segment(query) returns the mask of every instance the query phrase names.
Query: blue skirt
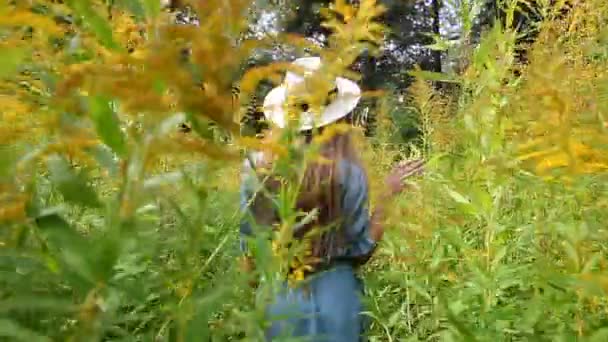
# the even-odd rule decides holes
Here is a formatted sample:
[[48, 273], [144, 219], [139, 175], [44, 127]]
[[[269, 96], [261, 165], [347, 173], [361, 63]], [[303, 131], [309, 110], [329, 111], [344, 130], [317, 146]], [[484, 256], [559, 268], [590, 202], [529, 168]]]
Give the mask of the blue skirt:
[[283, 338], [289, 338], [300, 337], [302, 341], [323, 342], [357, 342], [365, 340], [363, 336], [367, 326], [365, 318], [362, 314], [363, 308], [361, 297], [363, 293], [363, 284], [357, 276], [353, 267], [346, 264], [338, 264], [328, 270], [312, 275], [305, 280], [305, 284], [293, 289], [285, 285], [267, 310], [267, 319], [271, 321], [271, 325], [266, 334], [268, 341], [279, 341]]

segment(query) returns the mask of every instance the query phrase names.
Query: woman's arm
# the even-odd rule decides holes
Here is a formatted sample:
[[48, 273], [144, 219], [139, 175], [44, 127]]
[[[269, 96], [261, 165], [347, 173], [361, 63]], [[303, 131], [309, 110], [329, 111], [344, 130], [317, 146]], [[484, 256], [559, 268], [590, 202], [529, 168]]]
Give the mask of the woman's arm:
[[[246, 238], [252, 236], [253, 232], [250, 220], [250, 206], [253, 195], [250, 189], [250, 184], [249, 184], [251, 175], [254, 171], [252, 165], [253, 163], [249, 155], [243, 164], [240, 192], [240, 209], [242, 217], [241, 217], [239, 233], [240, 235], [240, 250], [242, 254], [238, 258], [238, 268], [245, 274], [251, 276], [256, 267], [253, 259], [251, 256]], [[250, 280], [249, 284], [254, 288], [256, 285], [254, 280]]]
[[252, 257], [247, 255], [244, 255], [239, 258], [239, 266], [241, 270], [244, 274], [246, 274], [251, 278], [248, 283], [250, 287], [255, 288], [258, 284], [257, 280], [253, 274], [253, 273], [255, 269], [255, 265]]
[[387, 200], [391, 200], [393, 198], [388, 196], [382, 196], [385, 197], [380, 199], [371, 216], [370, 223], [370, 236], [373, 241], [378, 242], [382, 239], [384, 231], [384, 226], [383, 226], [385, 215], [385, 211], [384, 204]]
[[384, 233], [385, 205], [391, 201], [406, 188], [405, 179], [412, 176], [419, 175], [423, 172], [424, 161], [420, 160], [412, 160], [398, 165], [387, 177], [385, 183], [388, 191], [379, 197], [378, 203], [372, 214], [370, 222], [370, 237], [377, 242], [381, 241]]

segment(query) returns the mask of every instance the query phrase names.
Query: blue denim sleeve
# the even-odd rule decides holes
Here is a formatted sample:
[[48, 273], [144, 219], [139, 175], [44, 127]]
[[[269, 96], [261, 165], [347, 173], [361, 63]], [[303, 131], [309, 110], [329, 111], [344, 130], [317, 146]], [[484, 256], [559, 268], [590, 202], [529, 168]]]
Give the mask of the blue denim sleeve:
[[367, 177], [362, 168], [356, 165], [349, 163], [344, 163], [344, 170], [343, 183], [344, 194], [343, 201], [344, 227], [348, 241], [348, 246], [346, 250], [346, 257], [363, 258], [370, 256], [375, 249], [376, 243], [370, 236], [370, 230], [371, 222], [369, 208], [369, 195]]
[[246, 253], [248, 252], [246, 237], [251, 236], [252, 234], [252, 228], [250, 220], [249, 215], [248, 203], [251, 197], [249, 192], [245, 184], [243, 183], [240, 190], [240, 209], [241, 213], [240, 228], [240, 246], [241, 252]]
[[251, 221], [251, 217], [249, 209], [249, 203], [253, 195], [251, 188], [251, 181], [249, 172], [252, 170], [248, 167], [246, 162], [244, 166], [241, 177], [240, 194], [240, 210], [241, 214], [240, 227], [240, 246], [241, 252], [246, 253], [248, 252], [248, 248], [246, 238], [251, 236], [253, 232]]

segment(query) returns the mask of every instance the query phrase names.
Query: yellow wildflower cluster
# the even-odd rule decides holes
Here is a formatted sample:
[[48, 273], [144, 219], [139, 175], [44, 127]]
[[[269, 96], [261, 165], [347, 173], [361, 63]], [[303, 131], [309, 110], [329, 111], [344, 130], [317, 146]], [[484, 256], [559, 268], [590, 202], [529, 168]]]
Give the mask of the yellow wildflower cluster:
[[310, 240], [305, 239], [300, 242], [298, 249], [302, 253], [296, 253], [292, 256], [290, 256], [290, 250], [288, 246], [284, 246], [276, 239], [272, 241], [272, 249], [273, 255], [279, 263], [280, 267], [280, 272], [287, 275], [288, 284], [293, 287], [297, 286], [304, 279], [307, 272], [313, 271], [315, 262], [311, 257], [311, 249]]
[[[606, 95], [608, 91], [608, 72], [606, 72], [606, 56], [592, 56], [601, 53], [601, 49], [605, 49], [601, 42], [606, 36], [606, 23], [600, 20], [608, 11], [608, 5], [602, 1], [578, 1], [565, 19], [548, 22], [530, 52], [530, 62], [526, 69], [526, 78], [517, 100], [512, 107], [515, 127], [519, 143], [520, 160], [532, 163], [535, 173], [551, 178], [553, 170], [564, 169], [567, 175], [588, 174], [608, 171], [608, 138], [606, 126]], [[598, 11], [604, 15], [597, 15]]]
[[14, 189], [10, 189], [3, 185], [0, 189], [0, 223], [7, 221], [20, 221], [26, 217], [26, 213], [25, 208], [26, 208], [27, 196], [15, 191]]
[[434, 151], [449, 151], [453, 146], [459, 131], [454, 127], [451, 115], [449, 99], [439, 94], [433, 90], [430, 83], [420, 78], [416, 78], [410, 89], [411, 97], [415, 104], [419, 112], [421, 121], [421, 128], [425, 141], [425, 149], [431, 149]]
[[[5, 37], [0, 43], [4, 55], [13, 50], [15, 66], [13, 71], [17, 71], [17, 65], [26, 66], [24, 70], [5, 75], [5, 79], [0, 84], [0, 104], [3, 108], [2, 115], [1, 138], [3, 143], [10, 144], [20, 141], [34, 141], [52, 133], [57, 122], [54, 114], [59, 111], [55, 103], [51, 105], [52, 92], [42, 80], [40, 72], [34, 72], [30, 70], [40, 70], [52, 77], [68, 75], [74, 70], [84, 72], [95, 61], [90, 59], [83, 62], [75, 63], [69, 61], [65, 49], [71, 49], [75, 52], [80, 51], [95, 52], [94, 58], [108, 58], [114, 55], [91, 33], [67, 21], [61, 21], [56, 18], [78, 17], [71, 8], [62, 2], [48, 1], [17, 1], [13, 4], [3, 3], [0, 7], [0, 29], [4, 29]], [[137, 52], [144, 42], [143, 28], [134, 21], [133, 16], [123, 10], [115, 8], [110, 12], [112, 20], [108, 21], [114, 38], [120, 46], [133, 53]], [[103, 1], [91, 1], [95, 11], [102, 13], [108, 11]], [[45, 14], [32, 9], [37, 6], [45, 6]], [[28, 37], [24, 31], [27, 27], [31, 28], [31, 33]], [[87, 95], [86, 91], [80, 91], [80, 95]], [[65, 43], [50, 43], [61, 41]]]

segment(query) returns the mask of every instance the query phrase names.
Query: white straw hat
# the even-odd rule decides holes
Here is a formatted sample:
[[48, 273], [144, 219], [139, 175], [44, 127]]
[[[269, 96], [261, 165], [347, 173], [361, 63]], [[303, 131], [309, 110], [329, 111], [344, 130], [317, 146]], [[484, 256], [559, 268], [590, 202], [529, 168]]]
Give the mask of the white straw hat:
[[[348, 115], [357, 105], [361, 97], [361, 91], [355, 82], [338, 76], [335, 81], [335, 89], [336, 95], [334, 100], [324, 107], [318, 116], [308, 111], [303, 111], [300, 118], [300, 124], [298, 128], [300, 131], [309, 130], [315, 127], [320, 127], [334, 122]], [[268, 93], [264, 100], [263, 109], [265, 115], [268, 120], [281, 128], [286, 127], [286, 112], [285, 103], [288, 97], [288, 90], [304, 81], [303, 77], [293, 72], [287, 71], [282, 85], [274, 88]], [[318, 57], [307, 57], [296, 60], [292, 63], [309, 71], [305, 75], [305, 76], [320, 68], [322, 60]]]

